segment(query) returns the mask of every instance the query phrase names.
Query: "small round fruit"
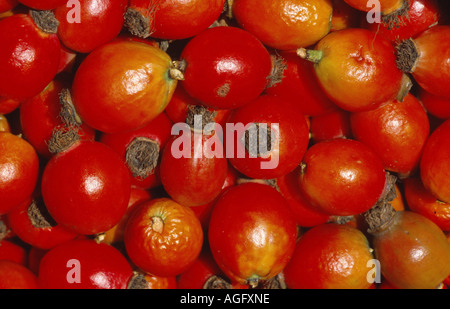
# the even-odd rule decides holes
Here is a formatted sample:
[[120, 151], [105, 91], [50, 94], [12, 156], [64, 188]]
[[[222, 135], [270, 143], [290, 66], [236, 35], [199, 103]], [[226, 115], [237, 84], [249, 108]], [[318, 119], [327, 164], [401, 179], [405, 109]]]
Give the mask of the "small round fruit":
[[0, 289], [37, 289], [39, 288], [37, 276], [30, 270], [25, 266], [12, 261], [4, 260], [0, 260]]
[[268, 78], [272, 71], [272, 64], [270, 54], [262, 43], [250, 33], [236, 27], [227, 27], [221, 26], [208, 29], [197, 35], [187, 43], [181, 54], [181, 63], [184, 68], [184, 79], [181, 83], [188, 94], [205, 106], [217, 109], [233, 109], [244, 105], [256, 98], [263, 92], [268, 83]]
[[208, 238], [212, 254], [217, 264], [231, 281], [255, 287], [260, 283], [272, 278], [282, 271], [290, 259], [294, 250], [297, 234], [297, 227], [292, 212], [283, 196], [276, 190], [270, 186], [263, 184], [249, 182], [228, 188], [217, 201], [212, 213], [208, 230]]
[[105, 133], [116, 133], [139, 129], [148, 124], [162, 112], [170, 100], [178, 81], [171, 76], [173, 65], [169, 56], [159, 48], [140, 42], [125, 40], [115, 40], [100, 47], [88, 54], [81, 64], [74, 77], [72, 91], [74, 107], [84, 123], [95, 129]]
[[127, 253], [132, 262], [138, 267], [144, 271], [153, 275], [166, 277], [178, 275], [190, 267], [200, 254], [203, 243], [203, 231], [199, 220], [190, 208], [183, 206], [168, 198], [159, 198], [137, 205], [131, 213], [125, 230], [124, 241]]
[[234, 0], [232, 6], [233, 15], [241, 27], [258, 37], [263, 43], [273, 48], [281, 50], [289, 50], [311, 46], [329, 33], [333, 10], [333, 6], [331, 0], [275, 0], [269, 1], [247, 0]]
[[284, 276], [287, 287], [291, 289], [366, 289], [370, 288], [371, 284], [367, 279], [367, 275], [370, 268], [367, 267], [367, 263], [374, 258], [368, 241], [365, 235], [359, 230], [351, 226], [332, 223], [321, 224], [312, 228], [302, 235], [297, 243], [293, 256], [283, 271]]
[[310, 147], [303, 158], [302, 170], [299, 176], [299, 182], [300, 188], [311, 205], [322, 211], [331, 215], [347, 216], [360, 214], [368, 210], [377, 202], [384, 190], [386, 179], [385, 170], [381, 161], [372, 150], [359, 141], [344, 139], [335, 139], [318, 143]]

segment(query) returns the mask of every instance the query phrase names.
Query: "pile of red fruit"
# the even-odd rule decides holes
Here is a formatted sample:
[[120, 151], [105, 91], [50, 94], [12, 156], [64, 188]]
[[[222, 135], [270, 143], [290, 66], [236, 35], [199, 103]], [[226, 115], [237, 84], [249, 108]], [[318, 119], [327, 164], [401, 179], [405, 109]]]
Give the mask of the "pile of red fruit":
[[0, 289], [64, 288], [145, 289], [445, 289], [450, 285], [450, 17], [448, 0], [79, 0], [0, 0]]

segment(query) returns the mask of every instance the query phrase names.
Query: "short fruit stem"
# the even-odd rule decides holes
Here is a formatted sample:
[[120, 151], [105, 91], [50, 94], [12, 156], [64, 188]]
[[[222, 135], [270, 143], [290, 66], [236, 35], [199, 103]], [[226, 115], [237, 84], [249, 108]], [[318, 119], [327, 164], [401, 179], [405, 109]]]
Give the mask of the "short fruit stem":
[[162, 218], [158, 217], [159, 216], [155, 216], [153, 217], [152, 218], [152, 230], [156, 232], [157, 233], [161, 234], [163, 231], [164, 226], [164, 222], [163, 222]]
[[303, 48], [299, 48], [296, 52], [298, 56], [302, 58], [303, 59], [310, 61], [314, 63], [318, 63], [322, 60], [323, 56], [323, 52], [320, 50], [312, 50]]

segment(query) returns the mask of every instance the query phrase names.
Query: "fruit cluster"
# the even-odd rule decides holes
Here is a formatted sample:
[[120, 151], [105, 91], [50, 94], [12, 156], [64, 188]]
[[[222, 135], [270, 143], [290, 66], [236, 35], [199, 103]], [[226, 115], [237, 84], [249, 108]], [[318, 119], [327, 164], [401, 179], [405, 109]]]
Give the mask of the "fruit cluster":
[[46, 289], [103, 288], [108, 289], [446, 289], [450, 283], [450, 11], [447, 0], [79, 0], [0, 0], [0, 289]]

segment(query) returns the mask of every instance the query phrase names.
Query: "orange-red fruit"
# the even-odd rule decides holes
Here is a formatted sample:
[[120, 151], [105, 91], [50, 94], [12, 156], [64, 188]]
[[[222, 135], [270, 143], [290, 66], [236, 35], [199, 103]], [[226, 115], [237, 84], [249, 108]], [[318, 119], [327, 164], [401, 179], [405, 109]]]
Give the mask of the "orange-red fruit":
[[25, 140], [8, 132], [0, 132], [0, 214], [6, 214], [14, 208], [18, 206], [29, 198], [35, 189], [38, 180], [39, 164], [39, 160], [36, 152], [32, 146]]
[[232, 7], [232, 11], [234, 16], [241, 27], [257, 36], [262, 42], [271, 47], [281, 50], [290, 50], [302, 47], [307, 47], [317, 42], [329, 32], [333, 8], [331, 0], [276, 0], [269, 1], [247, 0], [234, 0]]
[[375, 251], [375, 257], [379, 260], [382, 275], [395, 287], [403, 289], [432, 289], [437, 287], [450, 273], [450, 244], [442, 230], [434, 223], [430, 220], [419, 214], [409, 211], [401, 211], [395, 213], [394, 217], [386, 227], [378, 231], [372, 232], [372, 244]]
[[352, 112], [368, 110], [375, 108], [388, 101], [397, 97], [403, 85], [403, 73], [397, 68], [394, 48], [389, 41], [366, 29], [351, 28], [330, 33], [318, 42], [315, 49], [299, 55], [316, 63], [315, 70], [319, 82], [325, 92], [333, 101], [337, 105], [343, 109]]
[[445, 203], [450, 203], [450, 162], [448, 159], [450, 156], [450, 143], [448, 142], [450, 137], [450, 120], [447, 120], [437, 128], [435, 129], [426, 142], [420, 162], [420, 175], [424, 185], [436, 198]]
[[137, 205], [131, 213], [125, 230], [124, 241], [127, 253], [132, 262], [138, 267], [144, 271], [153, 275], [166, 277], [178, 275], [188, 269], [200, 254], [203, 242], [203, 231], [199, 220], [190, 208], [181, 205], [168, 198], [159, 198]]
[[381, 161], [372, 150], [359, 141], [346, 139], [335, 139], [320, 142], [310, 147], [303, 158], [302, 171], [299, 176], [299, 185], [307, 200], [317, 209], [331, 215], [346, 216], [359, 214], [368, 210], [378, 201], [385, 187], [385, 171]]
[[297, 231], [296, 224], [292, 212], [283, 196], [272, 187], [264, 184], [250, 182], [228, 188], [221, 196], [214, 207], [209, 224], [208, 237], [212, 254], [218, 265], [230, 280], [243, 284], [254, 286], [260, 282], [272, 278], [281, 272], [291, 258], [295, 245]]
[[286, 284], [290, 289], [368, 289], [371, 285], [368, 274], [371, 269], [367, 265], [373, 258], [368, 240], [361, 231], [351, 226], [330, 223], [318, 225], [314, 227], [301, 236], [296, 246], [295, 251], [290, 261], [283, 271]]
[[0, 289], [38, 289], [38, 278], [33, 272], [23, 265], [11, 261], [5, 260], [0, 260]]
[[172, 78], [169, 71], [172, 67], [172, 62], [169, 56], [159, 48], [139, 42], [124, 40], [116, 40], [101, 46], [89, 54], [81, 64], [75, 75], [72, 90], [74, 105], [79, 115], [86, 124], [95, 129], [107, 133], [116, 133], [138, 129], [148, 124], [162, 112], [170, 100], [178, 81]]
[[408, 175], [418, 167], [423, 148], [430, 132], [430, 126], [427, 114], [418, 100], [412, 94], [408, 94], [402, 102], [396, 100], [388, 102], [373, 110], [351, 114], [351, 121], [352, 131], [356, 139], [370, 147], [383, 162], [385, 169], [394, 172], [404, 175]]

